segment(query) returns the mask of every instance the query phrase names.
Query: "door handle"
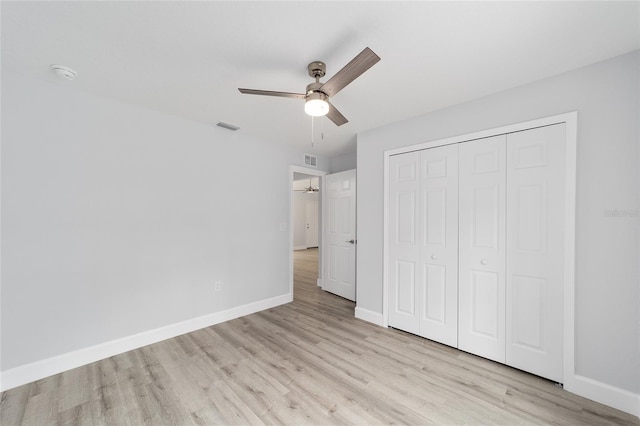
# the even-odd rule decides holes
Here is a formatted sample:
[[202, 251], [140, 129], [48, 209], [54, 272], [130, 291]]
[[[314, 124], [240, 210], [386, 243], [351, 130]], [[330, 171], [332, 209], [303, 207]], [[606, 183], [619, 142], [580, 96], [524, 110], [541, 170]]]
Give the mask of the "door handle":
[[352, 239], [350, 240], [344, 241], [351, 244], [355, 244], [356, 242], [356, 240]]

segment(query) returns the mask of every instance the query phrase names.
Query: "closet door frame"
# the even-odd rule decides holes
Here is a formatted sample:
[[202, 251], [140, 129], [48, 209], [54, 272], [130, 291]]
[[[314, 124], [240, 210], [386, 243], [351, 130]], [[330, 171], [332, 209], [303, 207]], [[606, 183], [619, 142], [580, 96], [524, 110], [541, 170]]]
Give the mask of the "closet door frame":
[[576, 379], [574, 350], [575, 344], [575, 234], [576, 216], [575, 212], [576, 196], [576, 161], [577, 139], [577, 110], [567, 113], [485, 130], [438, 140], [425, 142], [385, 151], [384, 156], [384, 198], [383, 287], [382, 326], [388, 327], [388, 304], [389, 300], [388, 289], [389, 233], [389, 161], [391, 156], [408, 152], [464, 142], [546, 126], [564, 123], [566, 127], [565, 152], [565, 166], [564, 233], [563, 296], [563, 385], [566, 390], [573, 391], [577, 388]]

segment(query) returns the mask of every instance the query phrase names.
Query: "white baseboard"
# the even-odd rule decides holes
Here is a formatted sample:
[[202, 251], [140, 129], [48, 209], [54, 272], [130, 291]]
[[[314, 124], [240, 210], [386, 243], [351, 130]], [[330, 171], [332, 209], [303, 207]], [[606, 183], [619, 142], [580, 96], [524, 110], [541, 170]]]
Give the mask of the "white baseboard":
[[572, 384], [570, 388], [564, 387], [567, 391], [609, 406], [636, 416], [640, 418], [640, 395], [632, 392], [609, 385], [583, 376], [575, 375]]
[[284, 295], [250, 303], [223, 311], [210, 314], [155, 329], [78, 350], [31, 363], [0, 372], [0, 392], [47, 377], [141, 347], [233, 319], [292, 302], [294, 296], [289, 293]]
[[355, 317], [362, 320], [372, 323], [379, 326], [384, 326], [383, 315], [380, 313], [372, 311], [356, 306], [355, 309]]
[[321, 288], [322, 288], [323, 284], [323, 283], [322, 279], [318, 278], [320, 279], [317, 279], [317, 286]]
[[295, 251], [302, 250], [306, 250], [307, 248], [306, 244], [301, 246], [294, 246], [293, 250]]

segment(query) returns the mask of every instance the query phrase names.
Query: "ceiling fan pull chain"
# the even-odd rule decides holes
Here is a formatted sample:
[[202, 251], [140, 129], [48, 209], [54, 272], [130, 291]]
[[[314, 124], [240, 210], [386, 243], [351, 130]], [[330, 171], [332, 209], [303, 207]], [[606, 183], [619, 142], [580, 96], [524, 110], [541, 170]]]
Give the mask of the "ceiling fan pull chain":
[[323, 121], [321, 117], [321, 142], [325, 141], [324, 140], [324, 119]]
[[314, 118], [316, 118], [312, 116], [311, 119], [311, 146], [314, 147]]

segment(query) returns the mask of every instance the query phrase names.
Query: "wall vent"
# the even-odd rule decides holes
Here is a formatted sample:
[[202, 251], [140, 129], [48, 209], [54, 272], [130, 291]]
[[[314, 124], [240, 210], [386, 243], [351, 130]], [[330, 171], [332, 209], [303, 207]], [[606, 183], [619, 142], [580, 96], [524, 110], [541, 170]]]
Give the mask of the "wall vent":
[[309, 154], [304, 154], [304, 163], [306, 166], [317, 167], [317, 157]]

